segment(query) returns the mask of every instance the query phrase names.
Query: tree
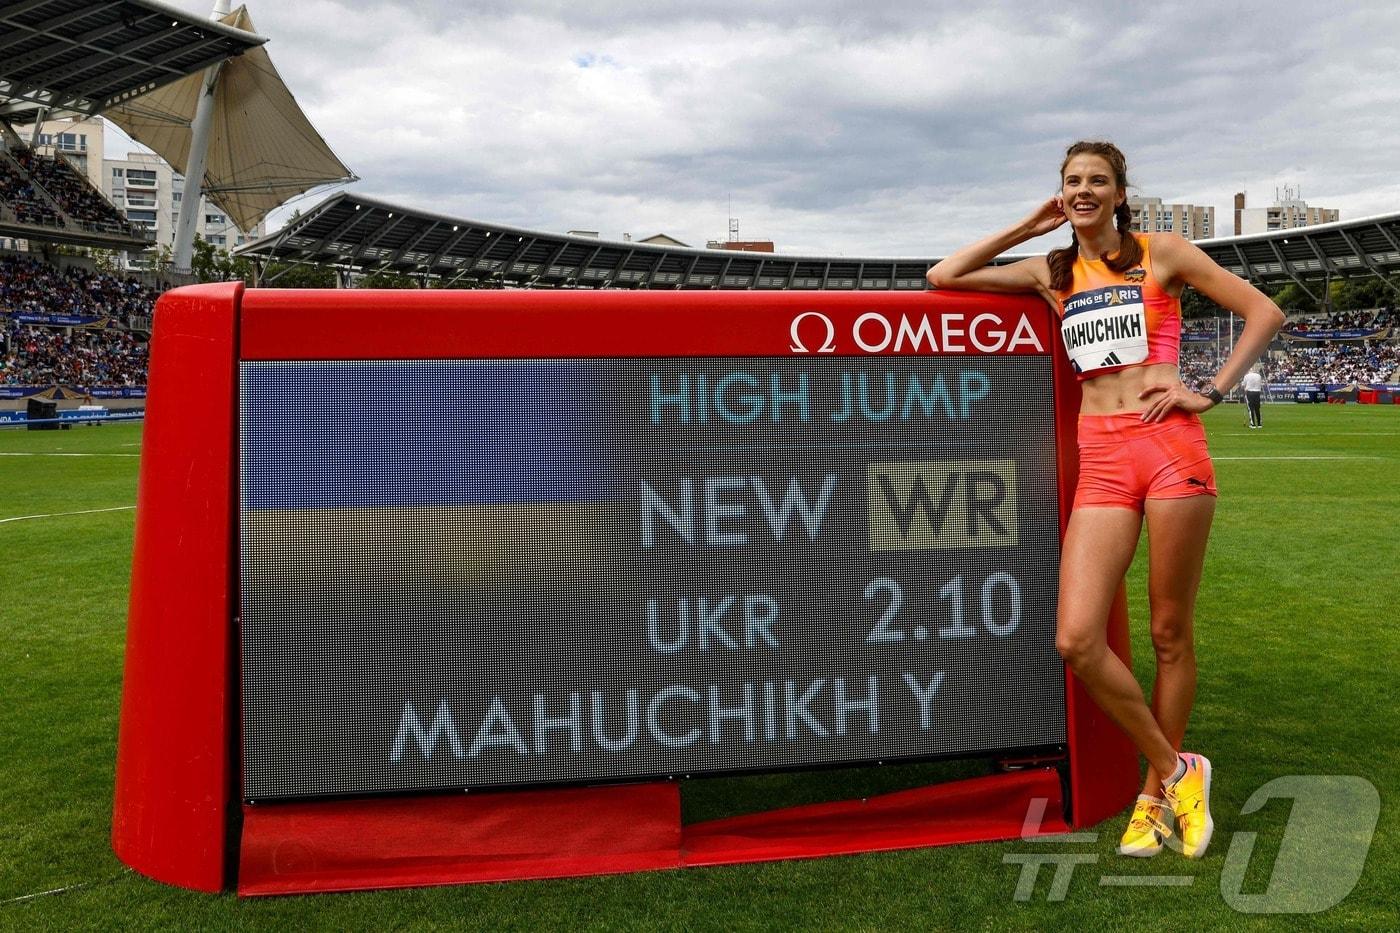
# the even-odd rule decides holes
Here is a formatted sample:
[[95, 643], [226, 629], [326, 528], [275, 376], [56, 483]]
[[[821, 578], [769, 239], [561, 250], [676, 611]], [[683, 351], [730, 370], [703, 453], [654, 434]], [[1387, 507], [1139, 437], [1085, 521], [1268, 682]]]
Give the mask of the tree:
[[242, 257], [234, 257], [225, 249], [218, 248], [197, 234], [194, 241], [191, 262], [191, 272], [200, 283], [207, 282], [242, 280], [247, 281], [251, 279], [253, 270], [250, 262]]
[[1228, 313], [1217, 304], [1193, 288], [1188, 287], [1183, 290], [1181, 298], [1182, 317], [1186, 319], [1208, 317], [1217, 317]]
[[173, 254], [171, 246], [167, 244], [163, 244], [153, 248], [151, 257], [153, 270], [158, 273], [167, 273], [173, 268]]
[[1397, 278], [1383, 279], [1374, 275], [1363, 276], [1336, 280], [1331, 283], [1331, 296], [1333, 307], [1339, 310], [1357, 310], [1378, 308], [1393, 304], [1396, 299], [1396, 293], [1386, 282], [1395, 283]]
[[116, 251], [107, 249], [91, 248], [90, 254], [98, 271], [110, 274], [119, 274], [125, 271], [122, 267]]
[[1296, 283], [1290, 283], [1273, 292], [1272, 298], [1275, 304], [1285, 311], [1300, 311], [1306, 313], [1311, 313], [1317, 311], [1317, 301]]
[[215, 253], [214, 246], [197, 233], [194, 239], [191, 260], [191, 272], [200, 283], [217, 281]]

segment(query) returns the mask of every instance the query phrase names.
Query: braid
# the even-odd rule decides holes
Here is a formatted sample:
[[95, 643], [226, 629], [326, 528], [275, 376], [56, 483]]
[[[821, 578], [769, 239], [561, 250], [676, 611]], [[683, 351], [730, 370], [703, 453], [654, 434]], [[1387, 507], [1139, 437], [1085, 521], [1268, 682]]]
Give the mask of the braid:
[[1053, 291], [1062, 292], [1068, 289], [1072, 281], [1072, 269], [1079, 256], [1079, 246], [1076, 234], [1072, 232], [1070, 244], [1066, 247], [1051, 250], [1047, 256], [1050, 273], [1050, 286]]
[[1120, 235], [1120, 246], [1117, 252], [1111, 256], [1105, 258], [1105, 264], [1110, 270], [1120, 273], [1139, 265], [1142, 259], [1141, 245], [1132, 234], [1132, 212], [1126, 201], [1115, 208], [1116, 227]]

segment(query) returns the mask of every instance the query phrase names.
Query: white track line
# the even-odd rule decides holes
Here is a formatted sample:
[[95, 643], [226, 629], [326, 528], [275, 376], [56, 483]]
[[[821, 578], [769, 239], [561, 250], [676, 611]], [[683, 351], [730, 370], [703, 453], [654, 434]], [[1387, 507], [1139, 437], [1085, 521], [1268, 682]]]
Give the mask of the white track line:
[[82, 889], [98, 884], [106, 884], [115, 881], [132, 872], [132, 868], [126, 868], [121, 872], [107, 879], [98, 879], [86, 881], [63, 887], [37, 892], [8, 899], [4, 901], [0, 901], [0, 905], [18, 903], [41, 897], [65, 893], [71, 891]]
[[0, 523], [6, 523], [34, 519], [109, 512], [136, 509], [135, 505], [124, 506], [57, 513], [50, 513], [0, 518]]
[[1385, 458], [1370, 456], [1339, 455], [1335, 456], [1274, 456], [1263, 455], [1259, 456], [1212, 456], [1212, 461], [1241, 460], [1307, 461], [1360, 460], [1376, 460]]
[[51, 895], [60, 894], [90, 886], [94, 882], [83, 882], [77, 884], [64, 887], [37, 892], [30, 894], [12, 898], [0, 903], [9, 904], [17, 903], [37, 898]]
[[56, 457], [140, 457], [139, 453], [111, 452], [96, 453], [62, 452], [0, 452], [0, 456], [31, 457], [49, 456]]
[[[1395, 436], [1400, 435], [1400, 431], [1276, 431], [1265, 428], [1263, 434], [1257, 435], [1262, 438], [1271, 436], [1284, 437], [1324, 437], [1347, 436]], [[1208, 432], [1213, 436], [1230, 436], [1234, 437], [1249, 436], [1255, 436], [1255, 431], [1251, 430], [1246, 431]]]

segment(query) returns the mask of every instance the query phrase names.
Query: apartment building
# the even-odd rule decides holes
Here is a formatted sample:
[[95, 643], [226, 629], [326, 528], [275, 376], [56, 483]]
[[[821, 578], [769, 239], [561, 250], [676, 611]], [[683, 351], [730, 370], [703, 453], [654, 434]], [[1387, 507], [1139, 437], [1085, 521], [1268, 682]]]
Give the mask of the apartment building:
[[1340, 210], [1309, 206], [1300, 196], [1300, 191], [1286, 185], [1281, 192], [1277, 190], [1274, 206], [1255, 208], [1246, 208], [1246, 192], [1236, 193], [1234, 200], [1234, 235], [1256, 234], [1340, 221]]
[[1127, 201], [1133, 213], [1133, 227], [1140, 232], [1147, 233], [1174, 232], [1189, 240], [1209, 239], [1217, 235], [1215, 223], [1215, 207], [1182, 203], [1164, 203], [1161, 198], [1131, 197]]

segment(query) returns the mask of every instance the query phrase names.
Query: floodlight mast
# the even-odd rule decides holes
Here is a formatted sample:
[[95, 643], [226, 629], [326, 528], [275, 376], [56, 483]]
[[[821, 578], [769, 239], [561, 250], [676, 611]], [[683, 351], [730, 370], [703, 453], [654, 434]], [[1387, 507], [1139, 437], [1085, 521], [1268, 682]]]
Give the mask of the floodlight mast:
[[[185, 182], [173, 248], [172, 264], [177, 272], [191, 272], [193, 241], [196, 229], [196, 220], [200, 212], [207, 151], [214, 110], [214, 95], [223, 62], [217, 62], [206, 69], [200, 95], [191, 125], [191, 143], [185, 171]], [[210, 18], [217, 21], [230, 12], [229, 0], [216, 0]]]

